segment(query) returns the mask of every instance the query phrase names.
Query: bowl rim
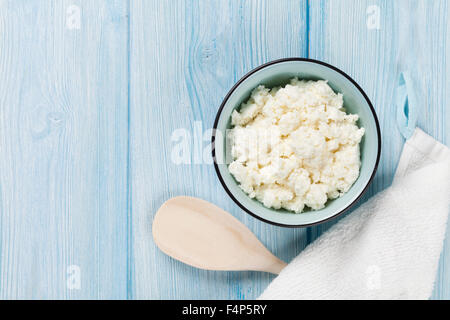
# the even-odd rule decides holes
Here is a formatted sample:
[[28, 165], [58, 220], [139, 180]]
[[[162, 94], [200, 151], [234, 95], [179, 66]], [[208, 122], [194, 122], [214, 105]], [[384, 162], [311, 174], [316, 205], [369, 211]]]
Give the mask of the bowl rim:
[[[346, 212], [356, 204], [365, 193], [373, 180], [378, 168], [381, 152], [381, 133], [378, 119], [374, 108], [370, 100], [362, 88], [351, 77], [341, 70], [327, 63], [315, 59], [295, 57], [274, 60], [263, 64], [251, 70], [236, 82], [226, 95], [223, 100], [217, 112], [213, 127], [211, 141], [213, 162], [216, 174], [222, 186], [233, 201], [243, 210], [255, 218], [264, 222], [281, 227], [294, 228], [308, 227], [321, 224], [336, 218]], [[376, 127], [378, 144], [377, 156], [373, 171], [367, 183], [356, 198], [346, 207], [330, 217], [312, 223], [295, 225], [279, 223], [265, 219], [251, 211], [236, 199], [225, 183], [218, 167], [215, 150], [215, 138], [219, 119], [228, 100], [233, 93], [245, 80], [258, 71], [272, 65], [291, 61], [298, 61], [319, 64], [335, 71], [341, 74], [355, 86], [360, 92], [368, 104], [374, 118]]]

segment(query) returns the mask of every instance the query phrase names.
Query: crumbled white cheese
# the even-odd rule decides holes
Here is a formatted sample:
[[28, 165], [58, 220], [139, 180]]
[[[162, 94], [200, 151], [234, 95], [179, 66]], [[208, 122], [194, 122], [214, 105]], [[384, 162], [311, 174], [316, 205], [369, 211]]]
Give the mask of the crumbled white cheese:
[[233, 161], [229, 165], [229, 170], [239, 183], [242, 190], [268, 207], [278, 209], [282, 208], [298, 213], [302, 212], [305, 206], [315, 210], [323, 208], [328, 199], [334, 199], [348, 191], [359, 175], [360, 165], [360, 154], [359, 145], [365, 129], [357, 126], [358, 115], [346, 113], [343, 107], [343, 97], [341, 93], [336, 94], [325, 81], [305, 81], [294, 78], [285, 87], [277, 87], [270, 90], [261, 85], [253, 91], [249, 100], [242, 104], [239, 112], [234, 110], [232, 114], [232, 128], [229, 133]]

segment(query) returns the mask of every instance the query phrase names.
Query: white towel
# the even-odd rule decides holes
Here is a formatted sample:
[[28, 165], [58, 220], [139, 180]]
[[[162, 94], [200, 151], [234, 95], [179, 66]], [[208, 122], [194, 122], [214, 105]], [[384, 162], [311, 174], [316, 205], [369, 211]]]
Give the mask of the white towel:
[[266, 289], [259, 299], [428, 299], [432, 293], [440, 255], [445, 234], [450, 201], [450, 149], [416, 128], [413, 135], [405, 144], [392, 186], [372, 198], [332, 227], [294, 259]]

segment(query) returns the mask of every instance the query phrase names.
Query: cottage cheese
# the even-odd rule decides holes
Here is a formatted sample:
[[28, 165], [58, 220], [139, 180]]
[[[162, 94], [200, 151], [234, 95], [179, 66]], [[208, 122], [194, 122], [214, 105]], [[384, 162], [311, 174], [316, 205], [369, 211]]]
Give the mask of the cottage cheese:
[[261, 85], [253, 91], [249, 100], [241, 105], [240, 111], [232, 111], [232, 128], [228, 135], [231, 146], [231, 153], [233, 160], [229, 165], [229, 171], [239, 183], [244, 192], [263, 203], [266, 207], [278, 209], [283, 208], [296, 213], [302, 212], [306, 206], [314, 210], [323, 208], [328, 199], [334, 199], [347, 192], [358, 177], [361, 163], [359, 145], [365, 130], [357, 126], [358, 115], [346, 113], [343, 107], [343, 97], [341, 93], [336, 94], [325, 81], [305, 81], [294, 78], [286, 86], [269, 89]]

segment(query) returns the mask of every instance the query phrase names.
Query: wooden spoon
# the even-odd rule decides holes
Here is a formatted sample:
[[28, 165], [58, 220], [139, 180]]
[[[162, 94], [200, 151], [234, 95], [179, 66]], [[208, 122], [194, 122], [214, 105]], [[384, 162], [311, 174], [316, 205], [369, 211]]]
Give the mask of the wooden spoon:
[[193, 197], [180, 196], [170, 199], [163, 204], [157, 212], [154, 218], [152, 229], [154, 241], [161, 250], [168, 255], [187, 264], [198, 268], [210, 270], [226, 270], [230, 271], [245, 270], [261, 271], [278, 274], [287, 264], [274, 256], [256, 237], [248, 228], [230, 214], [209, 202]]

